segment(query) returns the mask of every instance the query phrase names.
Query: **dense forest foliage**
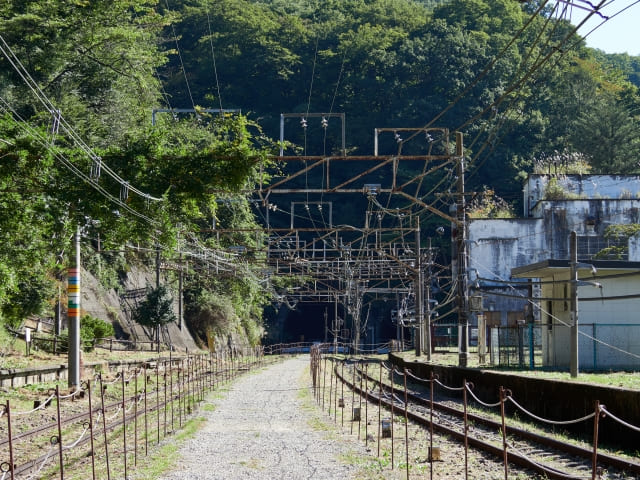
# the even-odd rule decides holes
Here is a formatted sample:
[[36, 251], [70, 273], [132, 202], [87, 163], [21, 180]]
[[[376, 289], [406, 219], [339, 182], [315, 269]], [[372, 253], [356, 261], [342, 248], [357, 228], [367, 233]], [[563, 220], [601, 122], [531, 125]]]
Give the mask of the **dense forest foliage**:
[[[261, 240], [253, 235], [216, 236], [201, 233], [216, 222], [219, 227], [254, 227], [258, 220], [248, 192], [264, 177], [269, 154], [276, 153], [280, 114], [284, 112], [346, 113], [348, 153], [372, 154], [374, 128], [435, 126], [464, 132], [471, 190], [487, 188], [511, 202], [519, 200], [520, 178], [536, 168], [579, 155], [592, 173], [637, 173], [640, 144], [640, 58], [624, 54], [610, 55], [589, 49], [567, 21], [557, 19], [560, 2], [499, 0], [162, 0], [36, 0], [28, 2], [9, 0], [0, 4], [0, 311], [3, 321], [17, 325], [24, 316], [50, 310], [77, 225], [83, 229], [85, 261], [105, 285], [116, 287], [129, 262], [159, 247], [165, 259], [238, 245], [258, 248]], [[211, 277], [191, 272], [186, 289], [187, 313], [201, 336], [233, 319], [256, 342], [260, 335], [261, 308], [270, 300], [260, 281], [260, 267], [252, 264], [255, 254]], [[330, 154], [340, 147], [332, 135], [304, 135], [292, 127], [287, 139], [303, 154]], [[239, 109], [241, 114], [206, 113], [213, 109]], [[194, 109], [198, 114], [169, 113], [169, 109]], [[422, 147], [407, 143], [405, 154]], [[436, 186], [443, 179], [435, 176], [426, 180]]]

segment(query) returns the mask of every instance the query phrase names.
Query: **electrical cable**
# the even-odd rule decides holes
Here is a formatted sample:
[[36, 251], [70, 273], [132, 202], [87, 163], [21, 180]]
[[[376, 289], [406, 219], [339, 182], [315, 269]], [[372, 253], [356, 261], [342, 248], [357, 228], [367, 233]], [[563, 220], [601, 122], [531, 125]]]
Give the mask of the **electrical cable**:
[[[186, 70], [180, 49], [178, 38], [173, 23], [171, 23], [171, 29], [175, 43], [177, 52], [179, 59], [187, 90], [189, 98], [191, 102], [192, 107], [196, 112], [196, 106], [192, 94], [187, 75]], [[168, 0], [165, 0], [165, 3], [167, 10], [170, 10]]]
[[215, 55], [213, 44], [213, 36], [211, 28], [211, 24], [209, 12], [209, 4], [207, 3], [206, 9], [207, 21], [209, 36], [209, 42], [211, 51], [216, 87], [220, 110], [222, 115], [223, 108], [221, 94]]

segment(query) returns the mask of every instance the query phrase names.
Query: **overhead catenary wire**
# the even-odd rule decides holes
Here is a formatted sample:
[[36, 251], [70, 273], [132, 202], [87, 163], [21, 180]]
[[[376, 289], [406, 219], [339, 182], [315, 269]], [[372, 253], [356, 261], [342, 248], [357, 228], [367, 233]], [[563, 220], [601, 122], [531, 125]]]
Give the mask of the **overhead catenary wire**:
[[222, 99], [221, 95], [220, 86], [214, 49], [213, 42], [213, 34], [211, 28], [211, 23], [209, 11], [209, 5], [207, 4], [206, 10], [208, 30], [209, 36], [209, 41], [211, 52], [213, 68], [216, 85], [216, 88], [219, 106], [221, 113], [223, 110]]
[[39, 132], [27, 124], [25, 120], [18, 116], [18, 113], [0, 96], [0, 109], [4, 112], [14, 114], [20, 121], [16, 124], [29, 134], [33, 136], [40, 145], [51, 153], [62, 165], [79, 178], [86, 183], [90, 185], [99, 192], [106, 198], [117, 205], [125, 211], [151, 224], [156, 224], [157, 222], [151, 218], [135, 210], [121, 200], [110, 193], [97, 182], [80, 170], [74, 164], [58, 151], [56, 147], [51, 145]]
[[[196, 110], [196, 107], [191, 90], [185, 66], [180, 49], [178, 38], [175, 30], [175, 26], [171, 22], [171, 28], [178, 56], [180, 62], [181, 70], [183, 74], [188, 95], [193, 109]], [[168, 0], [165, 0], [165, 3], [167, 10], [170, 10]]]
[[[163, 199], [154, 197], [137, 189], [110, 169], [93, 151], [67, 122], [50, 100], [31, 76], [0, 33], [0, 51], [6, 58], [23, 81], [48, 112], [52, 115], [56, 115], [59, 120], [60, 127], [65, 131], [77, 146], [83, 150], [93, 161], [101, 163], [101, 170], [107, 173], [114, 180], [122, 186], [127, 185], [129, 191], [151, 201], [160, 201]], [[7, 110], [11, 111], [16, 115], [15, 110], [7, 102], [3, 100]], [[22, 123], [26, 123], [25, 119], [21, 119]]]

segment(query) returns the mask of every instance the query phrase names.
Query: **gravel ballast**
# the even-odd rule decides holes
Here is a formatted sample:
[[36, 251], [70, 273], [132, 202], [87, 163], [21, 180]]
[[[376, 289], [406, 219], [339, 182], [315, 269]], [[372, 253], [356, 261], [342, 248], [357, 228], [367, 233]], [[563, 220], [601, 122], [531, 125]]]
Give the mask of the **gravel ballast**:
[[240, 378], [231, 384], [227, 392], [222, 393], [222, 397], [212, 401], [215, 406], [214, 410], [202, 409], [199, 414], [207, 419], [204, 427], [196, 433], [195, 437], [186, 441], [179, 450], [179, 459], [173, 471], [163, 476], [160, 480], [239, 479], [301, 479], [327, 480], [351, 478], [356, 472], [357, 468], [340, 459], [341, 455], [366, 455], [364, 449], [357, 443], [336, 439], [314, 426], [315, 409], [309, 408], [313, 395], [301, 395], [301, 389], [308, 389], [310, 384], [308, 373], [309, 357], [297, 357], [268, 367]]

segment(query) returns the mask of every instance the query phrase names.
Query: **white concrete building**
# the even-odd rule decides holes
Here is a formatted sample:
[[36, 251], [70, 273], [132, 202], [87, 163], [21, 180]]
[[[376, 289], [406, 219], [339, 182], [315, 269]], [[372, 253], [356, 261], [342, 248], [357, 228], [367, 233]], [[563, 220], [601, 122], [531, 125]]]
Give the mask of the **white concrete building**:
[[[605, 298], [640, 293], [640, 242], [635, 236], [628, 240], [604, 239], [605, 229], [611, 225], [640, 223], [640, 176], [569, 175], [563, 176], [531, 175], [523, 187], [525, 217], [516, 219], [472, 219], [468, 222], [469, 284], [473, 292], [480, 292], [483, 297], [484, 318], [488, 326], [512, 326], [533, 321], [543, 327], [540, 331], [543, 365], [562, 368], [568, 366], [568, 352], [563, 329], [566, 282], [562, 282], [562, 276], [568, 277], [569, 241], [571, 230], [577, 233], [579, 261], [601, 264], [603, 270], [598, 275]], [[580, 362], [588, 368], [613, 368], [640, 365], [640, 360], [611, 348], [590, 340], [585, 336], [589, 327], [603, 343], [615, 342], [623, 336], [627, 342], [620, 342], [622, 352], [631, 350], [640, 355], [640, 322], [632, 313], [640, 310], [640, 299], [631, 298], [599, 301], [586, 300], [580, 304], [580, 322], [586, 326], [581, 329]], [[607, 246], [629, 246], [616, 261], [594, 260], [593, 256]], [[592, 287], [580, 287], [579, 297], [600, 297], [601, 291]], [[546, 305], [544, 299], [535, 309], [524, 297], [561, 298]], [[625, 273], [623, 277], [605, 278], [610, 274]], [[609, 333], [602, 329], [609, 324]], [[635, 341], [635, 331], [639, 332]]]

